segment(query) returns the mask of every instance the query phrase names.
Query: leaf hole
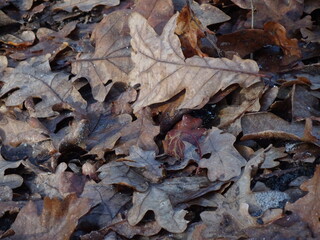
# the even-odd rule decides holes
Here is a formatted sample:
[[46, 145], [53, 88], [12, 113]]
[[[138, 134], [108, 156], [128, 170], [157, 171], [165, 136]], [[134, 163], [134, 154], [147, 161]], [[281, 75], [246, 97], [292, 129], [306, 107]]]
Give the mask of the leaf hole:
[[203, 155], [202, 158], [209, 159], [211, 157], [211, 153], [207, 153]]

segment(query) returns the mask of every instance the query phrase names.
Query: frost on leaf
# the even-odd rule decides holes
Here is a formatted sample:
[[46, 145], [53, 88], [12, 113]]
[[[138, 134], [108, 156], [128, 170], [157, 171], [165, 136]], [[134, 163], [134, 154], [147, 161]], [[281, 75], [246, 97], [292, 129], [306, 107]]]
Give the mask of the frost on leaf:
[[249, 60], [243, 60], [236, 56], [231, 60], [224, 58], [211, 58], [207, 57], [203, 58], [196, 56], [191, 58], [185, 59], [182, 52], [179, 39], [174, 33], [176, 27], [177, 15], [174, 15], [167, 24], [164, 29], [161, 36], [158, 36], [148, 23], [147, 20], [137, 13], [133, 13], [129, 19], [129, 25], [132, 38], [131, 44], [133, 48], [132, 59], [135, 64], [134, 68], [130, 74], [131, 85], [141, 84], [140, 94], [134, 105], [135, 112], [146, 106], [156, 103], [165, 102], [184, 90], [186, 91], [184, 98], [178, 109], [187, 108], [200, 108], [207, 103], [211, 96], [233, 84], [238, 84], [242, 87], [247, 87], [261, 80], [258, 74], [259, 68], [255, 61]]

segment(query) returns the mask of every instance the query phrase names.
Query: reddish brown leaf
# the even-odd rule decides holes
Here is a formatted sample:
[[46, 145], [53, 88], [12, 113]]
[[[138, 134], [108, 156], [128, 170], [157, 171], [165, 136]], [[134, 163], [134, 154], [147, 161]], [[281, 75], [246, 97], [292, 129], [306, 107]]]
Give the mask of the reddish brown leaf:
[[189, 115], [184, 115], [182, 119], [173, 129], [168, 132], [163, 142], [164, 152], [179, 159], [183, 159], [184, 157], [185, 143], [184, 145], [183, 140], [192, 144], [197, 147], [200, 155], [201, 155], [201, 150], [199, 146], [199, 139], [206, 133], [206, 129], [200, 127], [202, 124], [202, 120], [199, 118], [194, 118]]
[[161, 34], [163, 28], [167, 22], [172, 16], [174, 14], [174, 10], [172, 0], [137, 0], [135, 6], [134, 11], [135, 11], [139, 13], [147, 19], [149, 24], [153, 27], [158, 34]]
[[35, 201], [37, 202], [30, 201], [19, 213], [15, 221], [10, 228], [14, 230], [15, 235], [10, 238], [14, 240], [27, 239], [33, 240], [44, 239], [48, 239], [64, 240], [68, 239], [76, 228], [79, 218], [86, 214], [91, 209], [91, 205], [88, 199], [82, 198], [77, 198], [75, 194], [71, 194], [62, 200], [55, 198], [52, 199], [45, 197], [44, 201]]
[[185, 6], [181, 11], [177, 19], [177, 26], [175, 30], [175, 32], [179, 37], [181, 42], [181, 46], [184, 51], [184, 55], [187, 57], [191, 57], [195, 55], [201, 56], [206, 58], [207, 54], [203, 53], [200, 48], [200, 39], [204, 37], [205, 37], [205, 33], [203, 31], [201, 27], [201, 23], [197, 18], [189, 7], [190, 6]]

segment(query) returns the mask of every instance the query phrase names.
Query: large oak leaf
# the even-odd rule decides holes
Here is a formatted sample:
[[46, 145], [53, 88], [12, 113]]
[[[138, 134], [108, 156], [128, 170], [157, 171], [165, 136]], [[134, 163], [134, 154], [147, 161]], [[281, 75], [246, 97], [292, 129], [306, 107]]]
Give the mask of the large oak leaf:
[[255, 61], [249, 60], [243, 60], [236, 56], [231, 60], [224, 58], [211, 58], [207, 57], [203, 58], [196, 56], [191, 58], [185, 59], [182, 52], [179, 39], [174, 33], [176, 27], [177, 15], [174, 15], [166, 25], [161, 36], [158, 36], [148, 23], [147, 20], [137, 13], [133, 13], [129, 19], [129, 25], [132, 38], [131, 44], [133, 48], [132, 59], [135, 64], [134, 69], [130, 72], [131, 85], [141, 84], [140, 94], [134, 106], [135, 112], [146, 106], [156, 103], [164, 102], [168, 100], [184, 90], [186, 91], [184, 99], [178, 108], [200, 108], [207, 102], [211, 96], [233, 84], [238, 84], [243, 87], [247, 87], [260, 80], [258, 72], [259, 68]]

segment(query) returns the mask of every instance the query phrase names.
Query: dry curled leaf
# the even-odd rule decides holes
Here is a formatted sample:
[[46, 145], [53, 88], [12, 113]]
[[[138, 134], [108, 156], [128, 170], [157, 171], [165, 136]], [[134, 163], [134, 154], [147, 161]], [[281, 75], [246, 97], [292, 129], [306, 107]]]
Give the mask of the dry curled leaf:
[[226, 181], [231, 179], [231, 178], [239, 176], [241, 172], [241, 168], [245, 165], [246, 161], [233, 146], [236, 139], [232, 134], [227, 133], [223, 133], [220, 129], [214, 127], [210, 130], [209, 130], [207, 135], [200, 144], [203, 159], [200, 160], [199, 167], [208, 169], [208, 178], [213, 182], [218, 180], [222, 181]]
[[135, 66], [130, 75], [130, 79], [132, 85], [141, 84], [141, 89], [138, 98], [134, 105], [135, 112], [146, 106], [156, 103], [165, 102], [185, 89], [185, 97], [177, 109], [188, 108], [201, 108], [204, 104], [208, 102], [211, 96], [233, 84], [238, 84], [243, 87], [248, 87], [256, 82], [260, 81], [257, 63], [251, 60], [243, 60], [236, 56], [231, 60], [224, 58], [202, 58], [195, 56], [191, 58], [185, 59], [181, 50], [181, 46], [178, 37], [174, 34], [177, 18], [175, 14], [166, 25], [161, 36], [158, 36], [147, 22], [147, 20], [137, 13], [133, 13], [130, 18], [129, 23], [132, 39], [131, 43], [134, 50], [132, 57]]

